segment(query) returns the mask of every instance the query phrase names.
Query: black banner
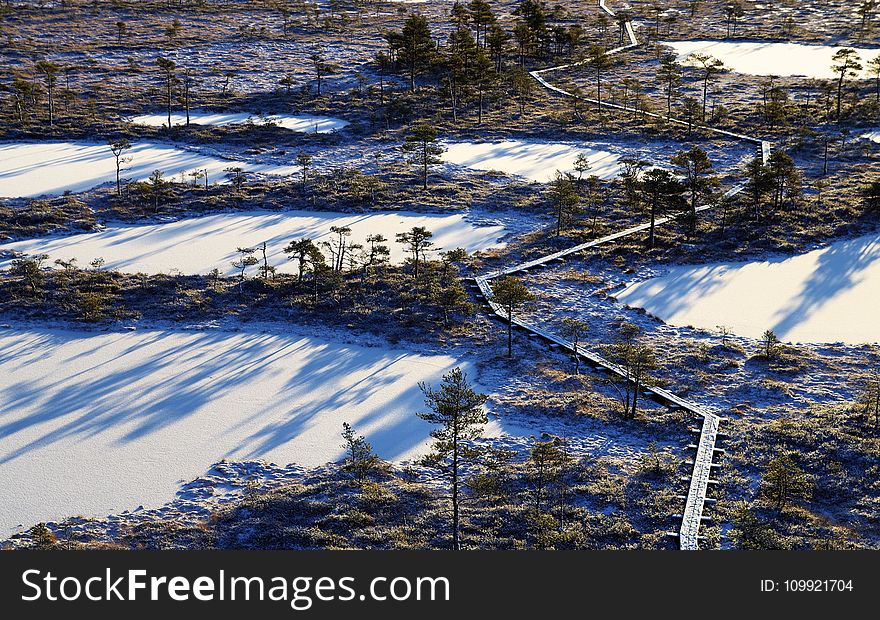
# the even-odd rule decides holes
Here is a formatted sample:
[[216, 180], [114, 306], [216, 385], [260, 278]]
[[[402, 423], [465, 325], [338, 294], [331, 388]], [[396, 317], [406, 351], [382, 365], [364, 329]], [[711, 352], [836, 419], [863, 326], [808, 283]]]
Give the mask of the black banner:
[[241, 617], [241, 613], [256, 612], [263, 618], [305, 617], [336, 618], [363, 610], [382, 614], [382, 618], [444, 617], [451, 613], [491, 612], [494, 616], [578, 612], [586, 614], [615, 612], [674, 613], [702, 616], [715, 613], [808, 610], [812, 613], [865, 609], [878, 588], [877, 570], [870, 567], [879, 556], [874, 552], [735, 553], [713, 552], [253, 552], [228, 551], [150, 552], [14, 552], [0, 552], [0, 601], [5, 617], [22, 618], [24, 614], [81, 611], [93, 618], [119, 618], [121, 614], [159, 614], [210, 613], [214, 617]]

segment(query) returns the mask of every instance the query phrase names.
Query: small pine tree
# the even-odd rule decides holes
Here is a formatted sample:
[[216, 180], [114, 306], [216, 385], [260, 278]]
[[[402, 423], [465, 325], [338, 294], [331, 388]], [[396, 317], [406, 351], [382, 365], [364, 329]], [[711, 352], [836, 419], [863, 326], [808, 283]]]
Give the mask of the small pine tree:
[[778, 511], [782, 511], [793, 499], [807, 499], [811, 496], [812, 484], [804, 471], [796, 464], [791, 454], [784, 454], [769, 461], [762, 477], [762, 492]]
[[45, 523], [41, 522], [31, 528], [28, 533], [34, 545], [38, 549], [49, 549], [55, 546], [57, 542], [57, 538], [53, 532], [49, 530]]
[[488, 419], [482, 407], [488, 398], [484, 394], [478, 393], [468, 381], [465, 373], [458, 367], [444, 375], [440, 387], [435, 389], [422, 382], [418, 385], [425, 395], [425, 403], [429, 411], [417, 414], [420, 418], [438, 426], [430, 435], [434, 440], [431, 453], [425, 457], [424, 464], [441, 472], [449, 481], [451, 486], [452, 520], [452, 548], [458, 551], [461, 547], [460, 532], [460, 496], [461, 468], [464, 462], [473, 460], [481, 451], [466, 442], [479, 436]]
[[344, 422], [342, 436], [344, 440], [343, 447], [346, 451], [347, 455], [344, 466], [346, 470], [352, 472], [358, 481], [363, 481], [366, 477], [380, 469], [382, 461], [373, 451], [372, 445], [362, 436], [358, 436], [349, 423]]
[[[575, 350], [579, 347], [580, 341], [582, 337], [588, 330], [588, 324], [581, 320], [567, 317], [562, 320], [562, 333], [564, 337], [570, 340]], [[579, 374], [580, 364], [580, 356], [576, 351], [574, 355], [576, 366], [576, 374]]]
[[777, 358], [781, 351], [781, 343], [777, 335], [773, 331], [768, 329], [763, 333], [761, 341], [761, 347], [762, 355], [768, 360], [772, 360]]
[[512, 319], [514, 311], [522, 304], [535, 299], [535, 297], [519, 279], [511, 276], [507, 276], [496, 281], [492, 285], [492, 301], [497, 304], [501, 305], [506, 311], [508, 327], [507, 333], [508, 347], [508, 357], [513, 357], [512, 352]]

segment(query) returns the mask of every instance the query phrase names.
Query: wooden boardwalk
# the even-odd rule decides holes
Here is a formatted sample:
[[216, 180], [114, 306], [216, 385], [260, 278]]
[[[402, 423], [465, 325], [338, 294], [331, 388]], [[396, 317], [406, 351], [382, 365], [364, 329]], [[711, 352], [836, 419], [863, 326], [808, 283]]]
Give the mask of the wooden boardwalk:
[[[699, 532], [700, 524], [706, 519], [703, 514], [714, 469], [720, 466], [714, 459], [720, 452], [716, 447], [721, 417], [711, 410], [662, 388], [648, 387], [642, 389], [642, 394], [647, 398], [669, 407], [689, 412], [702, 422], [687, 493], [679, 530], [676, 535], [681, 550], [697, 550], [701, 539]], [[475, 278], [475, 285], [493, 313], [506, 322], [507, 316], [504, 308], [492, 301], [491, 280], [562, 262], [569, 256], [648, 230], [650, 222], [631, 227], [606, 236]], [[624, 380], [631, 380], [626, 369], [606, 359], [596, 352], [565, 339], [534, 323], [527, 322], [515, 316], [510, 321], [516, 326], [580, 357], [596, 370], [612, 374]], [[697, 126], [701, 130], [725, 137], [758, 145], [763, 163], [767, 163], [771, 153], [771, 143], [757, 138], [707, 126]], [[574, 97], [572, 93], [550, 83], [544, 76], [549, 73], [585, 64], [581, 62], [557, 66], [530, 72], [531, 76], [547, 89], [563, 96]], [[660, 118], [672, 123], [687, 125], [685, 121], [612, 103], [581, 97], [584, 101], [612, 109], [640, 114], [647, 117]], [[630, 43], [608, 51], [609, 56], [639, 46], [631, 20], [623, 24]], [[745, 186], [739, 185], [725, 192], [721, 200], [730, 198], [743, 190]], [[617, 16], [606, 4], [606, 0], [599, 0], [599, 7], [611, 17]], [[654, 226], [661, 226], [670, 222], [674, 217], [657, 218]], [[698, 211], [710, 210], [714, 205], [699, 206]]]

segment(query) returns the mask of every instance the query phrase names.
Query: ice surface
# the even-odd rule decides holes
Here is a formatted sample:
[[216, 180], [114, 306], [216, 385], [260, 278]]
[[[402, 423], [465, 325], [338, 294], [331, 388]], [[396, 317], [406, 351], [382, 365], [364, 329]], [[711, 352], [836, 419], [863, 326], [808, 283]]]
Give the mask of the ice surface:
[[[293, 131], [309, 133], [329, 133], [340, 130], [350, 123], [338, 118], [308, 115], [271, 115], [261, 116], [245, 112], [233, 113], [213, 113], [200, 111], [190, 111], [190, 120], [191, 124], [220, 126], [242, 124], [250, 122], [260, 125], [270, 123]], [[154, 113], [137, 116], [130, 119], [133, 124], [152, 126], [167, 126], [168, 118], [166, 113]], [[186, 114], [179, 112], [174, 112], [171, 116], [172, 125], [178, 126], [186, 124]]]
[[[31, 197], [62, 194], [66, 191], [80, 192], [105, 183], [115, 182], [116, 161], [108, 145], [82, 142], [36, 142], [32, 143], [0, 143], [0, 197]], [[141, 180], [148, 178], [154, 170], [159, 169], [170, 180], [187, 173], [196, 170], [207, 170], [210, 183], [227, 182], [225, 168], [239, 167], [248, 172], [281, 175], [297, 174], [299, 168], [295, 166], [260, 165], [212, 157], [166, 144], [139, 142], [123, 154], [131, 161], [124, 166], [122, 178]]]
[[261, 245], [265, 240], [269, 261], [281, 272], [296, 273], [296, 264], [282, 251], [290, 241], [306, 236], [317, 242], [336, 238], [330, 231], [331, 226], [348, 226], [353, 230], [348, 242], [364, 243], [367, 236], [380, 233], [387, 237], [392, 261], [402, 262], [406, 255], [405, 247], [394, 241], [395, 233], [407, 231], [416, 226], [424, 226], [434, 233], [433, 241], [435, 250], [462, 247], [470, 251], [502, 246], [497, 240], [507, 232], [501, 225], [475, 226], [463, 214], [439, 215], [404, 213], [350, 214], [327, 212], [289, 211], [280, 213], [254, 212], [210, 215], [154, 225], [113, 226], [99, 232], [60, 237], [32, 239], [0, 245], [0, 251], [13, 251], [28, 254], [48, 254], [51, 260], [75, 258], [82, 267], [99, 257], [104, 259], [106, 268], [133, 273], [167, 273], [173, 269], [185, 274], [207, 273], [216, 268], [227, 274], [237, 273], [230, 263], [239, 256], [236, 248]]
[[595, 175], [606, 180], [612, 178], [620, 172], [619, 160], [620, 156], [604, 151], [594, 149], [587, 146], [568, 143], [552, 143], [512, 140], [497, 142], [454, 142], [443, 144], [448, 149], [443, 155], [444, 161], [480, 170], [496, 170], [541, 182], [547, 182], [553, 179], [557, 170], [564, 172], [573, 172], [574, 161], [581, 152], [588, 157], [592, 169], [585, 175]]
[[720, 325], [728, 326], [735, 334], [759, 339], [765, 330], [772, 329], [783, 341], [821, 343], [838, 342], [853, 344], [880, 342], [877, 302], [880, 298], [880, 236], [876, 234], [834, 243], [828, 247], [789, 258], [775, 258], [758, 262], [673, 267], [666, 275], [631, 284], [615, 297], [630, 306], [641, 307], [671, 324], [681, 326], [688, 325], [713, 330]]
[[258, 459], [313, 466], [344, 457], [339, 434], [345, 421], [367, 437], [381, 457], [395, 460], [412, 458], [423, 452], [432, 426], [414, 414], [423, 409], [423, 396], [416, 384], [421, 380], [436, 384], [444, 373], [458, 365], [470, 372], [469, 366], [450, 356], [413, 354], [387, 348], [366, 348], [309, 337], [248, 332], [147, 331], [99, 334], [73, 331], [0, 329], [0, 538], [40, 521], [80, 514], [95, 516], [164, 503], [172, 498], [180, 483], [202, 475], [211, 464], [221, 459]]
[[[665, 41], [659, 43], [673, 48], [683, 63], [691, 53], [701, 53], [710, 55], [720, 60], [734, 72], [762, 76], [800, 76], [818, 79], [832, 79], [837, 76], [831, 71], [832, 57], [842, 46], [827, 46], [780, 42], [746, 41], [731, 42], [725, 41], [697, 40], [699, 41]], [[870, 59], [880, 55], [880, 48], [855, 48], [860, 55], [863, 65]], [[864, 79], [870, 77], [866, 71], [862, 71], [860, 77]]]

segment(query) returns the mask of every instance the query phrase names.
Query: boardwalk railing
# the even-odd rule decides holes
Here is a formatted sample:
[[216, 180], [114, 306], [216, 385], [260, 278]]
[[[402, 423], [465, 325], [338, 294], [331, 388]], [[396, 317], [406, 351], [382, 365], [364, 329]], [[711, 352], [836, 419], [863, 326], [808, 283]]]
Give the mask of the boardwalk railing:
[[[699, 528], [704, 519], [703, 513], [709, 485], [713, 482], [711, 471], [719, 466], [714, 460], [721, 417], [703, 406], [658, 387], [642, 387], [643, 396], [669, 407], [686, 411], [702, 420], [688, 491], [677, 537], [681, 550], [695, 550], [699, 548]], [[476, 287], [494, 314], [507, 322], [507, 314], [504, 308], [492, 301], [492, 280], [565, 260], [567, 256], [585, 251], [616, 240], [646, 231], [652, 226], [648, 222], [624, 230], [507, 268], [497, 270], [475, 278]], [[598, 353], [561, 337], [538, 325], [513, 316], [510, 320], [513, 324], [550, 343], [567, 350], [583, 359], [595, 369], [608, 372], [626, 381], [632, 381], [627, 369], [606, 359]], [[701, 130], [725, 137], [748, 142], [758, 145], [763, 162], [768, 163], [771, 150], [771, 142], [721, 129], [705, 126], [696, 126]], [[572, 93], [550, 83], [544, 76], [549, 73], [585, 64], [585, 61], [551, 67], [530, 72], [532, 77], [550, 91], [568, 97], [576, 97]], [[609, 102], [580, 97], [581, 100], [608, 108], [642, 114], [647, 117], [660, 118], [674, 124], [689, 125], [686, 121]], [[631, 22], [627, 20], [623, 25], [629, 43], [605, 53], [612, 55], [640, 45]], [[730, 198], [743, 190], [745, 185], [738, 185], [725, 192], [722, 199]], [[599, 7], [612, 18], [617, 16], [606, 4], [606, 0], [599, 0]], [[673, 216], [656, 219], [654, 226], [661, 226], [671, 221]], [[710, 210], [714, 205], [699, 206], [698, 211]]]

